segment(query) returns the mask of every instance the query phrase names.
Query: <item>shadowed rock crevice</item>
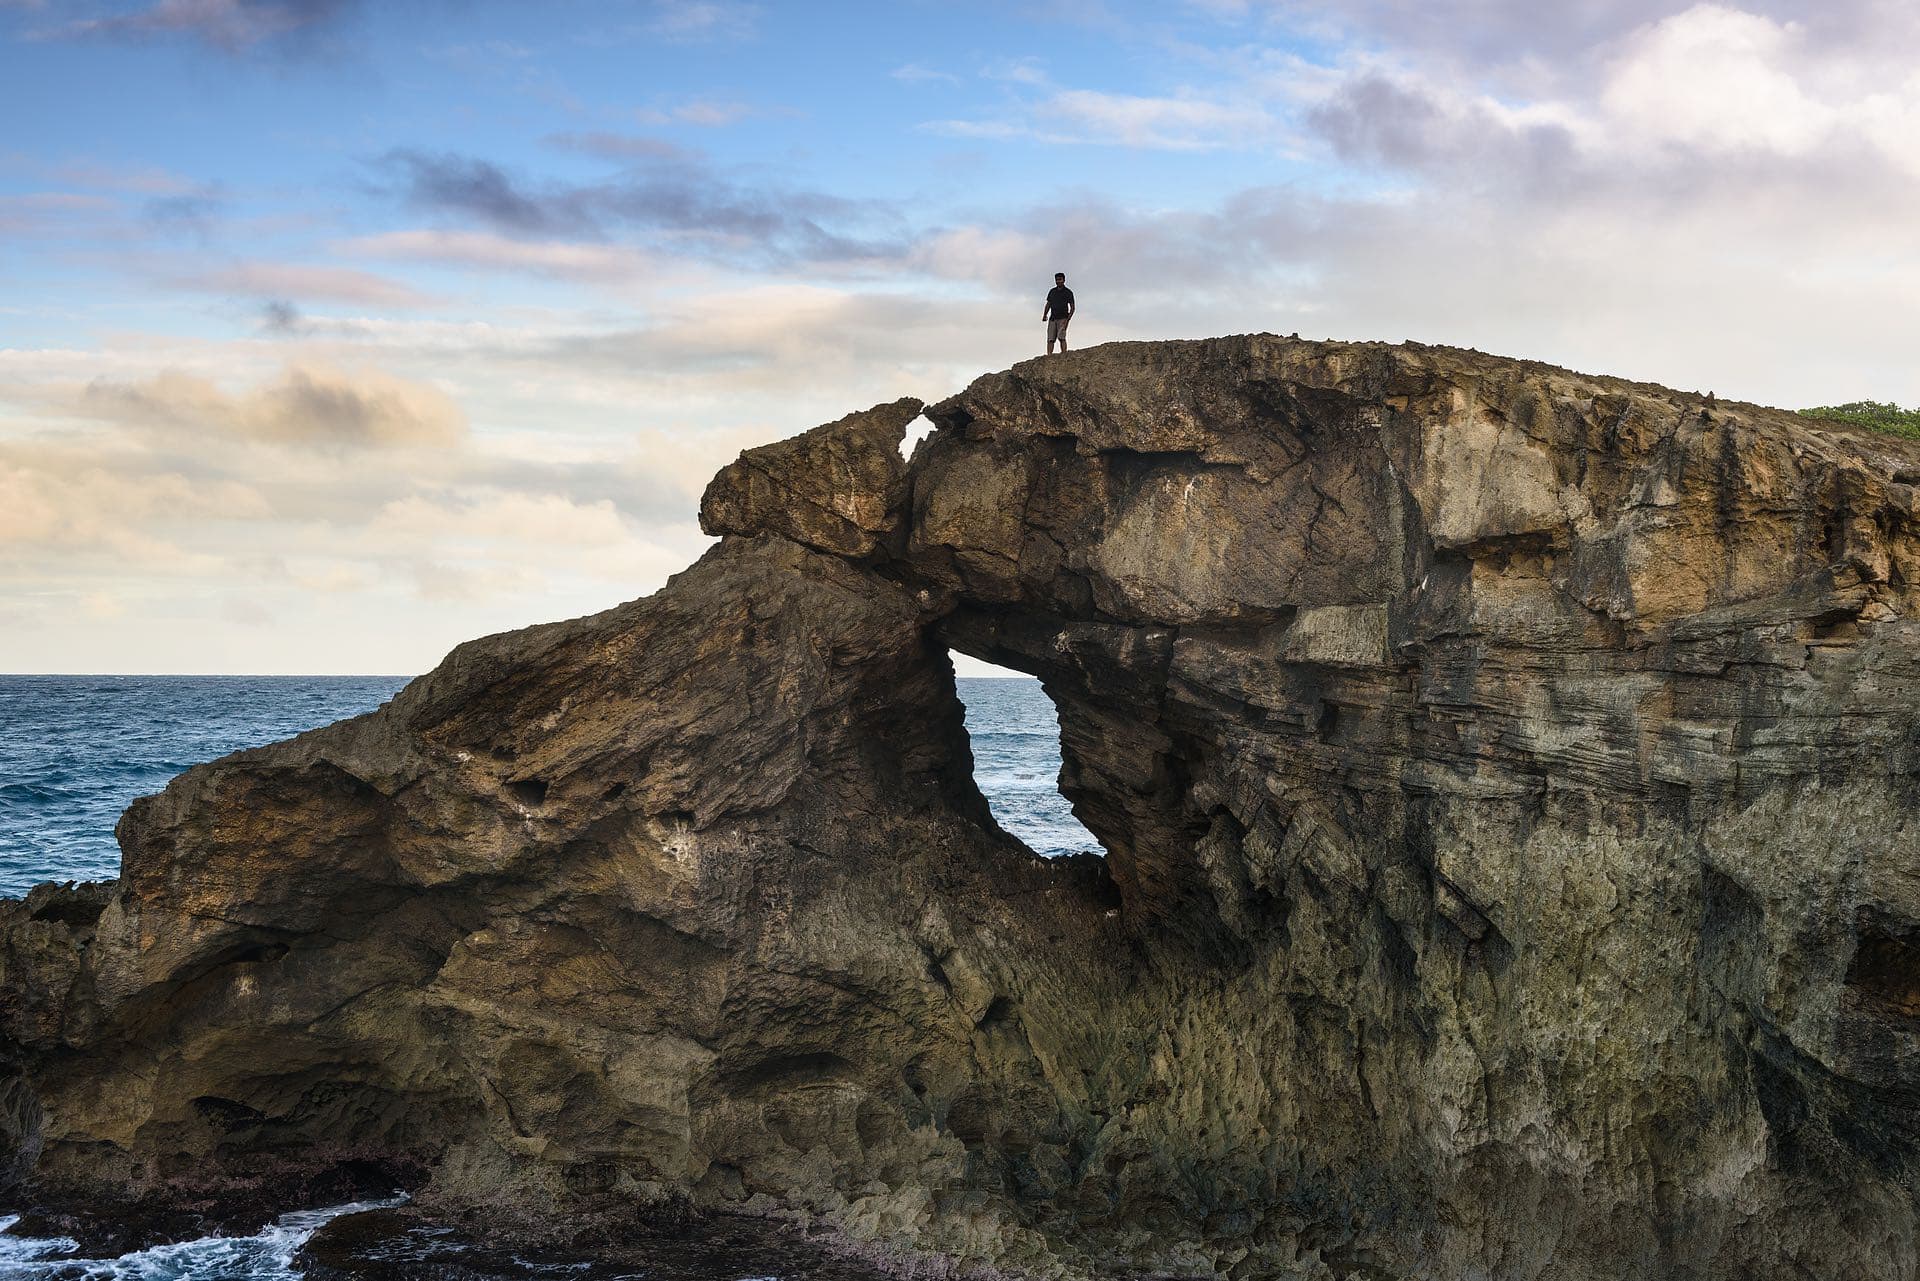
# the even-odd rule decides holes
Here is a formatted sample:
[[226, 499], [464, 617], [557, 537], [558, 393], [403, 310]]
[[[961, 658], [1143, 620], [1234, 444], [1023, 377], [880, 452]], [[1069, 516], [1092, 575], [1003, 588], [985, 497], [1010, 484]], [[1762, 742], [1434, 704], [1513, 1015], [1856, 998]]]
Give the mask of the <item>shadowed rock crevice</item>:
[[[701, 515], [721, 543], [657, 594], [596, 616], [468, 642], [375, 714], [193, 769], [122, 819], [123, 878], [0, 906], [0, 1143], [21, 1197], [153, 1203], [326, 1187], [377, 1161], [417, 1172], [419, 1206], [534, 1234], [559, 1221], [614, 1235], [669, 1204], [802, 1221], [846, 1244], [1050, 1276], [1766, 1278], [1905, 1276], [1920, 1268], [1912, 1151], [1919, 1136], [1920, 670], [1920, 447], [1765, 409], [1450, 349], [1249, 338], [1099, 347], [989, 375], [925, 412], [936, 427], [904, 463], [897, 451], [920, 402], [896, 401], [745, 455], [714, 479]], [[1060, 715], [1063, 793], [1109, 855], [1042, 861], [998, 829], [977, 788], [949, 651], [1037, 675]]]

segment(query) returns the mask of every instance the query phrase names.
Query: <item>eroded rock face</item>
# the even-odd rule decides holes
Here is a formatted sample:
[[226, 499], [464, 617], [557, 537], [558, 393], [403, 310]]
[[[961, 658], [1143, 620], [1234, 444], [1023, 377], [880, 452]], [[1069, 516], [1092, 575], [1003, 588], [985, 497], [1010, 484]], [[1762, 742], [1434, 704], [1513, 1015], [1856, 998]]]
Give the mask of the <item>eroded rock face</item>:
[[[196, 769], [127, 813], [118, 886], [0, 905], [0, 1133], [39, 1194], [164, 1198], [380, 1161], [422, 1170], [426, 1202], [532, 1216], [680, 1196], [707, 1208], [808, 1215], [854, 1240], [1040, 1273], [1603, 1278], [1911, 1276], [1919, 1266], [1915, 1136], [1920, 1127], [1920, 446], [1811, 425], [1787, 414], [1454, 350], [1253, 338], [1098, 347], [996, 373], [927, 412], [938, 428], [904, 468], [894, 449], [918, 403], [888, 405], [744, 457], [715, 480], [702, 517], [725, 541], [657, 595], [602, 615], [470, 643], [375, 714]], [[1110, 856], [1045, 864], [997, 831], [975, 789], [946, 647], [1039, 674], [1062, 713], [1063, 787]]]
[[908, 424], [921, 415], [924, 402], [908, 398], [856, 413], [793, 438], [746, 451], [714, 477], [703, 498], [700, 515], [703, 530], [712, 535], [773, 533], [818, 550], [849, 557], [868, 557], [892, 541], [899, 529], [907, 476], [900, 449]]

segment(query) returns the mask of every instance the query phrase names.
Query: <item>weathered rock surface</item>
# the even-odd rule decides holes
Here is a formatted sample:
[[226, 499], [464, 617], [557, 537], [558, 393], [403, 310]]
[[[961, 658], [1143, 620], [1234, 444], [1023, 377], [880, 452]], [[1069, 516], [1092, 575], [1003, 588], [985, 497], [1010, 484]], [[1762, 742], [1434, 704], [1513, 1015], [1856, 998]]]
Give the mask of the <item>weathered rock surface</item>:
[[907, 473], [900, 451], [907, 426], [922, 413], [924, 402], [909, 398], [856, 413], [790, 439], [747, 451], [715, 476], [703, 498], [700, 515], [703, 531], [713, 535], [774, 533], [818, 550], [851, 557], [866, 557], [891, 541], [898, 531]]
[[[0, 905], [0, 1149], [39, 1197], [203, 1197], [357, 1164], [421, 1170], [423, 1203], [529, 1217], [661, 1202], [801, 1217], [856, 1241], [1037, 1274], [1558, 1278], [1911, 1277], [1920, 1267], [1920, 445], [1811, 424], [1779, 412], [1454, 350], [1251, 338], [1099, 347], [993, 374], [927, 412], [938, 428], [903, 469], [893, 449], [918, 403], [901, 401], [746, 456], [715, 479], [702, 518], [725, 541], [656, 595], [598, 616], [470, 642], [375, 714], [197, 768], [126, 814], [120, 882]], [[948, 647], [1039, 674], [1061, 712], [1064, 789], [1109, 856], [1045, 864], [998, 831], [974, 787]]]

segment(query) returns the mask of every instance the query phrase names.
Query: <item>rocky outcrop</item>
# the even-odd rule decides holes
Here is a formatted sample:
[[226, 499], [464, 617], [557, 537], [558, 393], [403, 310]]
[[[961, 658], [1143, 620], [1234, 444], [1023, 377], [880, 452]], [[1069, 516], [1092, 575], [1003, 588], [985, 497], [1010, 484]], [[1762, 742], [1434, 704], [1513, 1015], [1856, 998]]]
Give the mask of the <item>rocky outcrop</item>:
[[747, 451], [714, 478], [703, 497], [700, 515], [703, 529], [710, 534], [776, 534], [817, 550], [849, 557], [869, 557], [899, 533], [907, 474], [900, 450], [907, 426], [922, 413], [923, 402], [909, 398], [856, 413], [790, 439]]
[[[41, 1196], [197, 1196], [352, 1164], [419, 1170], [424, 1204], [577, 1217], [661, 1201], [803, 1219], [849, 1240], [1036, 1274], [1560, 1278], [1899, 1277], [1920, 1269], [1920, 622], [1920, 448], [1759, 408], [1448, 349], [1253, 338], [1098, 347], [996, 373], [926, 412], [937, 428], [903, 468], [894, 449], [918, 403], [901, 401], [746, 456], [715, 479], [702, 518], [724, 541], [656, 595], [598, 616], [471, 642], [375, 714], [194, 769], [122, 819], [122, 880], [0, 907], [1, 1120], [14, 1168]], [[1045, 863], [998, 831], [973, 785], [949, 648], [1038, 674], [1060, 710], [1064, 789], [1108, 856]]]

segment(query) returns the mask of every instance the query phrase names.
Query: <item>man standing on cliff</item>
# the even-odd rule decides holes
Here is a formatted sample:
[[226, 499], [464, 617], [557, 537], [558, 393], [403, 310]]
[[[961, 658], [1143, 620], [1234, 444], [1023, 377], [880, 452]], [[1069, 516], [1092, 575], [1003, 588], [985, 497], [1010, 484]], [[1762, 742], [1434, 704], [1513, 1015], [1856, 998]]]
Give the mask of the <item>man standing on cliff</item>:
[[1047, 325], [1047, 337], [1046, 354], [1053, 354], [1054, 342], [1058, 342], [1062, 354], [1067, 350], [1066, 336], [1068, 325], [1075, 309], [1075, 299], [1072, 291], [1065, 286], [1065, 273], [1056, 273], [1054, 286], [1047, 296], [1042, 318]]

